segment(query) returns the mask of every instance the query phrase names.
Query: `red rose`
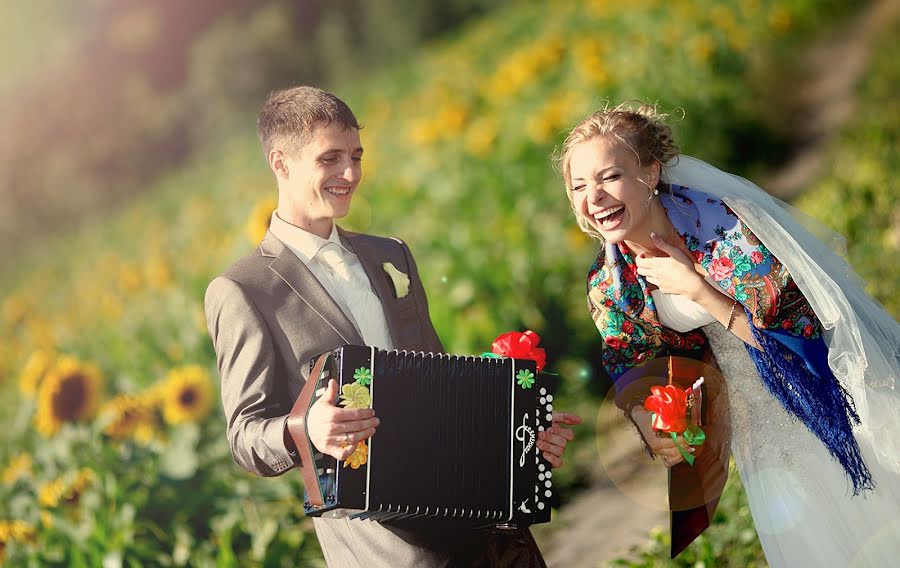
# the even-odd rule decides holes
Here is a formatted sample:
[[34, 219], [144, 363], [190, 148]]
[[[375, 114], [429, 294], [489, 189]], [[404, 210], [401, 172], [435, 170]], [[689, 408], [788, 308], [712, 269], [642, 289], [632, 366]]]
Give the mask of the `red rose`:
[[672, 385], [664, 386], [651, 386], [651, 395], [644, 402], [644, 408], [655, 414], [652, 427], [658, 431], [683, 433], [687, 428], [686, 410], [687, 404], [687, 391]]
[[536, 369], [538, 373], [542, 370], [546, 362], [546, 357], [545, 350], [537, 347], [540, 342], [540, 337], [534, 331], [528, 330], [524, 332], [508, 332], [496, 338], [492, 345], [492, 352], [501, 356], [519, 359], [529, 359], [536, 361]]
[[803, 329], [803, 332], [802, 332], [805, 337], [810, 337], [813, 333], [814, 329], [812, 325], [810, 324], [806, 324]]
[[763, 261], [763, 257], [762, 253], [758, 251], [754, 251], [751, 255], [751, 259], [754, 264], [759, 264]]
[[609, 299], [606, 299], [604, 303], [607, 307], [611, 307], [613, 305], [613, 301]]
[[623, 349], [629, 346], [627, 342], [615, 337], [610, 336], [605, 338], [605, 342], [610, 348], [615, 349]]
[[732, 275], [735, 267], [732, 261], [726, 257], [718, 257], [710, 265], [708, 272], [713, 279], [718, 282], [729, 279]]
[[702, 251], [697, 250], [693, 250], [695, 251], [692, 251], [692, 255], [694, 256], [695, 262], [700, 263], [703, 259], [704, 255]]
[[625, 321], [622, 326], [622, 330], [627, 333], [631, 333], [634, 329], [634, 327], [633, 323], [629, 321]]
[[790, 329], [792, 327], [792, 323], [790, 320], [786, 319], [782, 321], [782, 328], [786, 330]]

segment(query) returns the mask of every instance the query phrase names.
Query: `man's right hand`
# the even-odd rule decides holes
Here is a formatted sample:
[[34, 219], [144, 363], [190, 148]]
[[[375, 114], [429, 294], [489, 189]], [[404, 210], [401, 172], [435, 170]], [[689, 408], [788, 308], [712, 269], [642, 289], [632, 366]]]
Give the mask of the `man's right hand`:
[[320, 452], [342, 461], [351, 455], [360, 441], [370, 438], [375, 433], [379, 420], [375, 417], [373, 409], [347, 409], [336, 406], [338, 391], [337, 381], [332, 379], [328, 382], [325, 392], [310, 408], [306, 422], [307, 434], [315, 448]]
[[[675, 443], [668, 434], [664, 437], [658, 436], [656, 431], [652, 429], [652, 413], [647, 410], [642, 406], [638, 405], [633, 408], [631, 414], [634, 421], [640, 429], [644, 439], [655, 454], [663, 458], [664, 462], [667, 467], [671, 467], [685, 460]], [[679, 437], [678, 445], [685, 449], [689, 453], [694, 453], [694, 448], [688, 445], [684, 441], [683, 437]]]

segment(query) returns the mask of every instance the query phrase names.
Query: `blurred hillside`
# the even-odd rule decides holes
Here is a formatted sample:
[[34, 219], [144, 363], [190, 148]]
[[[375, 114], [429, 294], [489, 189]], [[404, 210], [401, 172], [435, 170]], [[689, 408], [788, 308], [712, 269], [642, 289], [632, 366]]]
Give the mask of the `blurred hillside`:
[[65, 230], [86, 217], [93, 217], [145, 190], [148, 185], [198, 151], [233, 132], [235, 122], [246, 128], [246, 121], [271, 89], [294, 83], [336, 84], [353, 82], [358, 73], [403, 56], [420, 44], [499, 3], [477, 0], [425, 3], [408, 0], [336, 0], [199, 0], [193, 1], [95, 0], [73, 3], [36, 0], [27, 2], [6, 2], [0, 9], [0, 157], [0, 256], [19, 249], [40, 236]]
[[[0, 432], [0, 552], [15, 565], [189, 565], [250, 566], [322, 565], [321, 552], [299, 505], [299, 475], [260, 480], [241, 471], [231, 460], [217, 398], [218, 377], [201, 305], [209, 280], [259, 242], [274, 204], [275, 188], [255, 141], [253, 115], [269, 83], [255, 80], [253, 61], [277, 74], [285, 42], [269, 42], [284, 25], [285, 4], [244, 4], [211, 23], [198, 15], [194, 25], [205, 28], [179, 83], [191, 97], [145, 89], [115, 112], [125, 113], [95, 137], [151, 173], [110, 191], [139, 192], [109, 215], [94, 214], [116, 200], [88, 185], [62, 184], [35, 202], [92, 213], [91, 220], [0, 267], [0, 413], [5, 427]], [[334, 90], [354, 108], [364, 125], [364, 178], [344, 227], [405, 238], [415, 253], [438, 331], [449, 351], [480, 354], [500, 332], [528, 327], [543, 335], [550, 370], [563, 378], [557, 405], [586, 416], [565, 468], [554, 475], [564, 506], [580, 497], [598, 461], [596, 439], [607, 435], [593, 418], [607, 385], [598, 369], [599, 342], [584, 303], [584, 278], [597, 247], [578, 230], [549, 157], [573, 122], [608, 101], [642, 98], [669, 112], [682, 151], [760, 180], [792, 159], [801, 118], [784, 94], [806, 88], [798, 69], [810, 48], [853, 21], [869, 2], [811, 3], [805, 0], [636, 0], [626, 8], [608, 0], [548, 0], [506, 4], [447, 32], [399, 59], [362, 73], [337, 55], [321, 65], [335, 69]], [[899, 254], [897, 186], [900, 125], [893, 94], [900, 79], [897, 19], [886, 25], [852, 93], [857, 107], [826, 145], [826, 166], [806, 186], [800, 206], [850, 237], [849, 258], [878, 298], [897, 316], [897, 265], [882, 261]], [[717, 526], [685, 558], [743, 567], [761, 559], [739, 483], [719, 508]], [[202, 128], [201, 133], [183, 133], [186, 148], [176, 169], [136, 150], [151, 134], [117, 137], [114, 128], [129, 117], [162, 137], [167, 128]], [[642, 554], [643, 566], [663, 566], [665, 545], [656, 538]], [[23, 211], [11, 213], [21, 235], [46, 228]], [[38, 60], [23, 57], [16, 80], [26, 83]], [[323, 16], [315, 34], [342, 37], [335, 27]], [[483, 5], [460, 2], [459, 18]], [[95, 152], [91, 143], [70, 143], [65, 148]], [[121, 2], [122, 7], [169, 5]]]

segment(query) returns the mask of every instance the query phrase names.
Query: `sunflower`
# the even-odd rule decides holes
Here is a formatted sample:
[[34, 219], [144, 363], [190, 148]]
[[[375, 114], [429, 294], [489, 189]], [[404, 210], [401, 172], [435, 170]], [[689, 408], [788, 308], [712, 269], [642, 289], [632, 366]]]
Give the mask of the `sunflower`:
[[92, 469], [83, 468], [72, 474], [63, 476], [42, 485], [38, 489], [38, 502], [42, 507], [55, 508], [61, 503], [68, 504], [77, 504], [85, 491], [94, 483], [96, 476]]
[[154, 437], [153, 433], [157, 428], [157, 420], [152, 401], [145, 397], [123, 394], [112, 399], [105, 405], [101, 412], [104, 422], [103, 432], [112, 439], [120, 440], [132, 437], [143, 443], [149, 442]]
[[40, 349], [33, 352], [29, 357], [24, 366], [20, 376], [19, 385], [21, 393], [29, 400], [35, 398], [39, 387], [41, 383], [52, 366], [56, 357], [55, 354], [49, 351]]
[[246, 234], [252, 243], [259, 243], [263, 238], [270, 225], [272, 214], [277, 208], [277, 202], [276, 198], [270, 196], [259, 200], [254, 207], [248, 219], [246, 227]]
[[15, 541], [15, 542], [33, 544], [36, 539], [36, 532], [34, 526], [23, 521], [13, 520], [0, 520], [0, 566], [5, 560], [6, 548], [9, 543]]
[[29, 475], [32, 467], [32, 458], [29, 453], [24, 452], [19, 454], [11, 460], [9, 465], [4, 470], [2, 474], [2, 482], [6, 485], [11, 485], [20, 479]]
[[35, 421], [38, 431], [45, 436], [50, 436], [57, 432], [63, 423], [88, 420], [94, 417], [100, 400], [103, 381], [99, 369], [94, 365], [83, 362], [72, 356], [62, 356], [47, 373], [38, 390], [38, 409]]
[[166, 380], [160, 391], [161, 404], [165, 421], [170, 424], [176, 424], [188, 422], [195, 422], [206, 416], [212, 408], [214, 396], [212, 382], [208, 372], [202, 367], [198, 365], [188, 365], [170, 370]]

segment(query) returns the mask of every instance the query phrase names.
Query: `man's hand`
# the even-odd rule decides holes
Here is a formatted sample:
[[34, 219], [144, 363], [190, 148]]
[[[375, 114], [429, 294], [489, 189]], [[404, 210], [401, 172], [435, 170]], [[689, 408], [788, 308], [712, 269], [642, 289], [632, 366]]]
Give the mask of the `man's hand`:
[[[663, 458], [664, 462], [667, 467], [671, 467], [685, 460], [676, 445], [676, 444], [668, 434], [664, 437], [657, 436], [657, 432], [652, 429], [652, 413], [647, 410], [642, 406], [635, 406], [632, 410], [632, 417], [640, 429], [643, 436], [653, 452]], [[683, 448], [689, 453], [694, 453], [694, 448], [689, 446], [681, 436], [677, 444]]]
[[549, 462], [553, 468], [558, 468], [563, 465], [563, 461], [562, 457], [568, 441], [573, 439], [574, 433], [571, 429], [561, 426], [562, 424], [571, 425], [576, 425], [581, 423], [582, 419], [577, 415], [566, 413], [553, 411], [552, 426], [548, 429], [538, 433], [538, 440], [536, 445], [542, 452], [543, 457]]
[[347, 409], [336, 406], [338, 393], [337, 380], [330, 379], [325, 392], [310, 408], [307, 419], [307, 433], [316, 450], [342, 461], [351, 455], [359, 442], [369, 438], [375, 433], [379, 420], [375, 417], [373, 409]]

